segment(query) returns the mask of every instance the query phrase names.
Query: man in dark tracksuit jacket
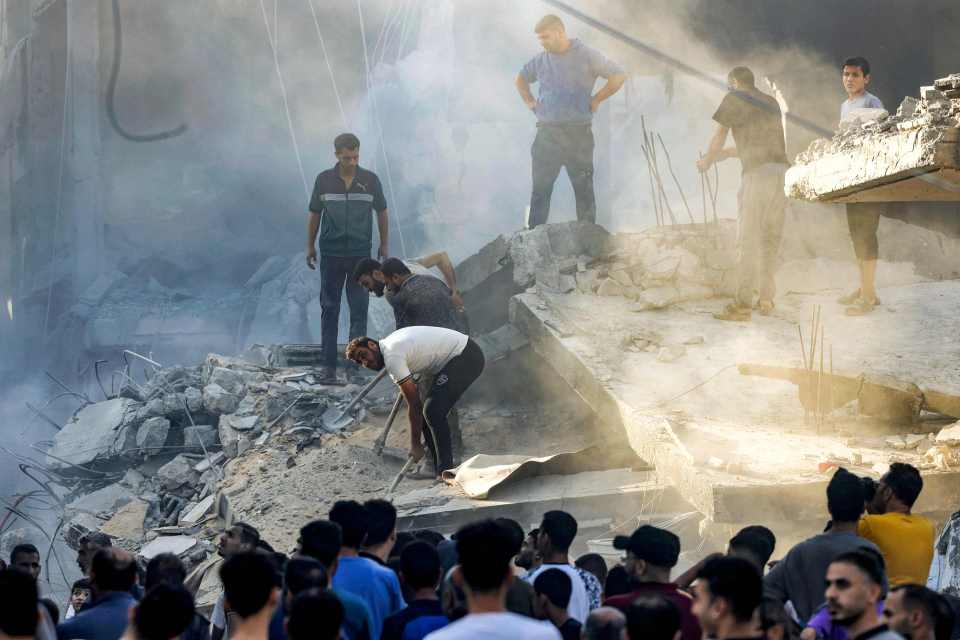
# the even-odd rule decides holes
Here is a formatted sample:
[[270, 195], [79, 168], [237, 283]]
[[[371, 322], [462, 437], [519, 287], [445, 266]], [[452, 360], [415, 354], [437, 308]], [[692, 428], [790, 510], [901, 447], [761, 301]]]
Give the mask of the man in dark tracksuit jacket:
[[317, 260], [317, 236], [319, 231], [321, 290], [321, 337], [324, 378], [332, 381], [336, 376], [339, 314], [342, 294], [345, 287], [350, 314], [350, 338], [366, 335], [369, 295], [351, 276], [358, 262], [369, 257], [372, 243], [372, 213], [376, 211], [380, 242], [378, 256], [388, 256], [388, 212], [380, 181], [376, 174], [359, 166], [359, 140], [354, 134], [346, 133], [338, 136], [334, 142], [337, 165], [317, 175], [309, 207], [308, 242], [306, 259], [309, 269], [315, 269]]

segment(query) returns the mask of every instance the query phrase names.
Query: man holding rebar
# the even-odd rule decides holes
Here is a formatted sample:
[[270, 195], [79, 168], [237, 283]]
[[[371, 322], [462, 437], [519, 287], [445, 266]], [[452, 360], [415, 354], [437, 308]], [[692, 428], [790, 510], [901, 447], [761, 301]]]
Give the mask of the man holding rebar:
[[[776, 99], [756, 89], [753, 72], [745, 67], [736, 67], [728, 75], [729, 91], [714, 114], [717, 127], [707, 151], [697, 164], [699, 171], [706, 172], [715, 162], [738, 156], [742, 165], [742, 177], [739, 195], [738, 282], [734, 301], [714, 317], [721, 320], [744, 321], [752, 319], [754, 289], [760, 291], [756, 307], [762, 315], [769, 315], [774, 308], [775, 276], [785, 214], [784, 175], [789, 164], [786, 157], [784, 133], [780, 107]], [[729, 131], [733, 134], [735, 147], [724, 148]]]
[[[525, 104], [537, 117], [537, 133], [532, 148], [532, 192], [527, 227], [531, 229], [547, 222], [553, 187], [561, 168], [565, 167], [575, 193], [577, 219], [593, 223], [597, 220], [593, 179], [594, 171], [593, 160], [594, 140], [591, 126], [592, 116], [602, 102], [618, 92], [627, 78], [622, 68], [599, 52], [567, 36], [562, 20], [557, 15], [546, 15], [536, 24], [535, 31], [544, 51], [525, 64], [516, 80], [516, 86]], [[597, 77], [607, 78], [607, 82], [596, 94], [592, 93]], [[530, 84], [539, 82], [539, 98], [535, 100], [530, 90]]]

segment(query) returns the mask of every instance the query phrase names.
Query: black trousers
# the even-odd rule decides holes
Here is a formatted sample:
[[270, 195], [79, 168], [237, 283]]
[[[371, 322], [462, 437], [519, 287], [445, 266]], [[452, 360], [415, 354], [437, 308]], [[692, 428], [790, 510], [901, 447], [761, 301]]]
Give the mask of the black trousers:
[[846, 206], [848, 225], [856, 258], [861, 261], [866, 260], [878, 260], [878, 239], [877, 235], [879, 224], [880, 216], [884, 214], [886, 209], [886, 203], [848, 203]]
[[448, 414], [463, 394], [481, 374], [486, 363], [481, 348], [470, 338], [462, 353], [454, 358], [435, 376], [424, 403], [423, 412], [425, 423], [427, 448], [433, 458], [435, 471], [439, 473], [453, 466], [451, 435], [448, 419]]
[[352, 274], [356, 264], [365, 257], [345, 257], [320, 255], [321, 292], [321, 345], [323, 366], [335, 367], [337, 362], [338, 330], [342, 294], [345, 287], [350, 314], [350, 338], [365, 336], [367, 331], [367, 317], [370, 293], [353, 280]]
[[538, 125], [538, 131], [532, 147], [532, 191], [528, 224], [531, 229], [547, 222], [553, 188], [561, 169], [565, 167], [575, 194], [577, 219], [593, 223], [596, 221], [596, 206], [594, 188], [594, 167], [593, 163], [594, 141], [591, 127], [588, 123], [580, 124], [549, 124], [543, 123]]

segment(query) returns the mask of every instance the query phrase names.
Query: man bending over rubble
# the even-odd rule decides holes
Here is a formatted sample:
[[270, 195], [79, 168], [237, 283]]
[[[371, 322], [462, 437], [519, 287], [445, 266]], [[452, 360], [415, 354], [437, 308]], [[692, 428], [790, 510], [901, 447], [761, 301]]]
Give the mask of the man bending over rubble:
[[[369, 369], [378, 371], [386, 367], [391, 378], [400, 388], [406, 400], [411, 431], [410, 457], [417, 461], [425, 455], [420, 436], [426, 426], [426, 443], [433, 459], [435, 476], [439, 479], [442, 471], [453, 466], [451, 438], [447, 415], [462, 395], [482, 373], [486, 361], [479, 345], [465, 334], [441, 327], [413, 326], [397, 330], [379, 342], [368, 337], [354, 338], [345, 350], [347, 358]], [[433, 382], [422, 403], [413, 377], [415, 373], [434, 376]]]
[[[442, 251], [410, 260], [393, 259], [402, 263], [410, 274], [428, 276], [436, 278], [436, 274], [430, 269], [435, 268], [440, 272], [443, 282], [447, 287], [452, 304], [459, 311], [463, 310], [464, 304], [460, 292], [457, 287], [456, 276], [452, 262], [446, 252]], [[389, 298], [389, 287], [384, 277], [381, 262], [372, 258], [367, 258], [360, 261], [355, 268], [353, 275], [355, 281], [372, 294], [381, 297], [387, 293]]]
[[[726, 307], [723, 312], [715, 315], [716, 319], [738, 321], [750, 320], [755, 287], [760, 290], [757, 307], [762, 315], [769, 315], [774, 308], [775, 274], [783, 227], [786, 202], [784, 190], [784, 175], [788, 166], [780, 106], [774, 98], [759, 91], [755, 86], [754, 74], [747, 67], [736, 67], [728, 74], [729, 91], [712, 117], [718, 124], [708, 150], [697, 163], [700, 172], [705, 172], [716, 162], [738, 156], [743, 167], [739, 196], [738, 283], [734, 302]], [[728, 133], [732, 131], [735, 147], [724, 148]]]
[[[837, 300], [848, 307], [845, 314], [853, 316], [869, 313], [879, 302], [875, 288], [875, 281], [878, 253], [878, 241], [877, 234], [880, 217], [886, 207], [886, 203], [847, 203], [846, 210], [849, 230], [860, 273], [860, 287], [855, 291]], [[870, 81], [870, 64], [864, 57], [854, 57], [844, 61], [841, 67], [843, 85], [849, 98], [841, 104], [841, 123], [857, 117], [857, 109], [884, 109], [883, 104], [876, 96], [868, 92], [866, 88]]]
[[321, 337], [324, 381], [336, 381], [338, 332], [341, 298], [345, 287], [350, 314], [350, 337], [366, 334], [369, 297], [350, 276], [359, 261], [370, 256], [372, 240], [372, 213], [376, 212], [380, 243], [378, 256], [388, 256], [388, 212], [380, 181], [376, 174], [359, 166], [359, 140], [354, 134], [343, 133], [333, 141], [338, 164], [317, 176], [310, 202], [306, 262], [309, 269], [315, 269], [317, 261], [317, 237], [319, 232], [321, 291]]

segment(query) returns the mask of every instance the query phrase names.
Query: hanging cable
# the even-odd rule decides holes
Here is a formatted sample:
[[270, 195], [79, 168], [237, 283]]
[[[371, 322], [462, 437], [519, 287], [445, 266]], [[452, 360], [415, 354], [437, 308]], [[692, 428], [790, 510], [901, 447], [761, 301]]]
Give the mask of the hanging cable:
[[278, 79], [280, 87], [282, 100], [287, 121], [289, 132], [306, 196], [308, 199], [311, 193], [309, 187], [292, 121], [283, 74], [280, 67], [278, 53], [272, 37], [266, 10], [263, 0], [259, 0], [260, 7], [268, 41], [273, 55], [275, 69]]
[[316, 11], [313, 4], [313, 0], [306, 0], [310, 8], [317, 35], [331, 82], [333, 90], [341, 116], [345, 131], [350, 129], [338, 88], [333, 70], [325, 45]]
[[188, 129], [184, 123], [173, 129], [151, 134], [136, 134], [126, 131], [120, 124], [116, 112], [115, 95], [122, 55], [122, 29], [120, 13], [119, 0], [113, 0], [113, 24], [114, 48], [112, 66], [107, 88], [106, 105], [107, 116], [114, 130], [122, 137], [133, 142], [152, 142], [171, 138], [181, 135]]
[[[393, 186], [392, 176], [381, 123], [380, 122], [376, 99], [376, 93], [373, 89], [373, 85], [369, 60], [363, 15], [360, 0], [356, 0], [365, 64], [367, 89], [373, 112], [373, 118], [386, 173], [388, 190], [395, 207], [397, 203]], [[407, 258], [407, 253], [402, 230], [399, 220], [399, 211], [395, 209], [395, 215], [393, 216], [400, 241], [402, 257]]]

